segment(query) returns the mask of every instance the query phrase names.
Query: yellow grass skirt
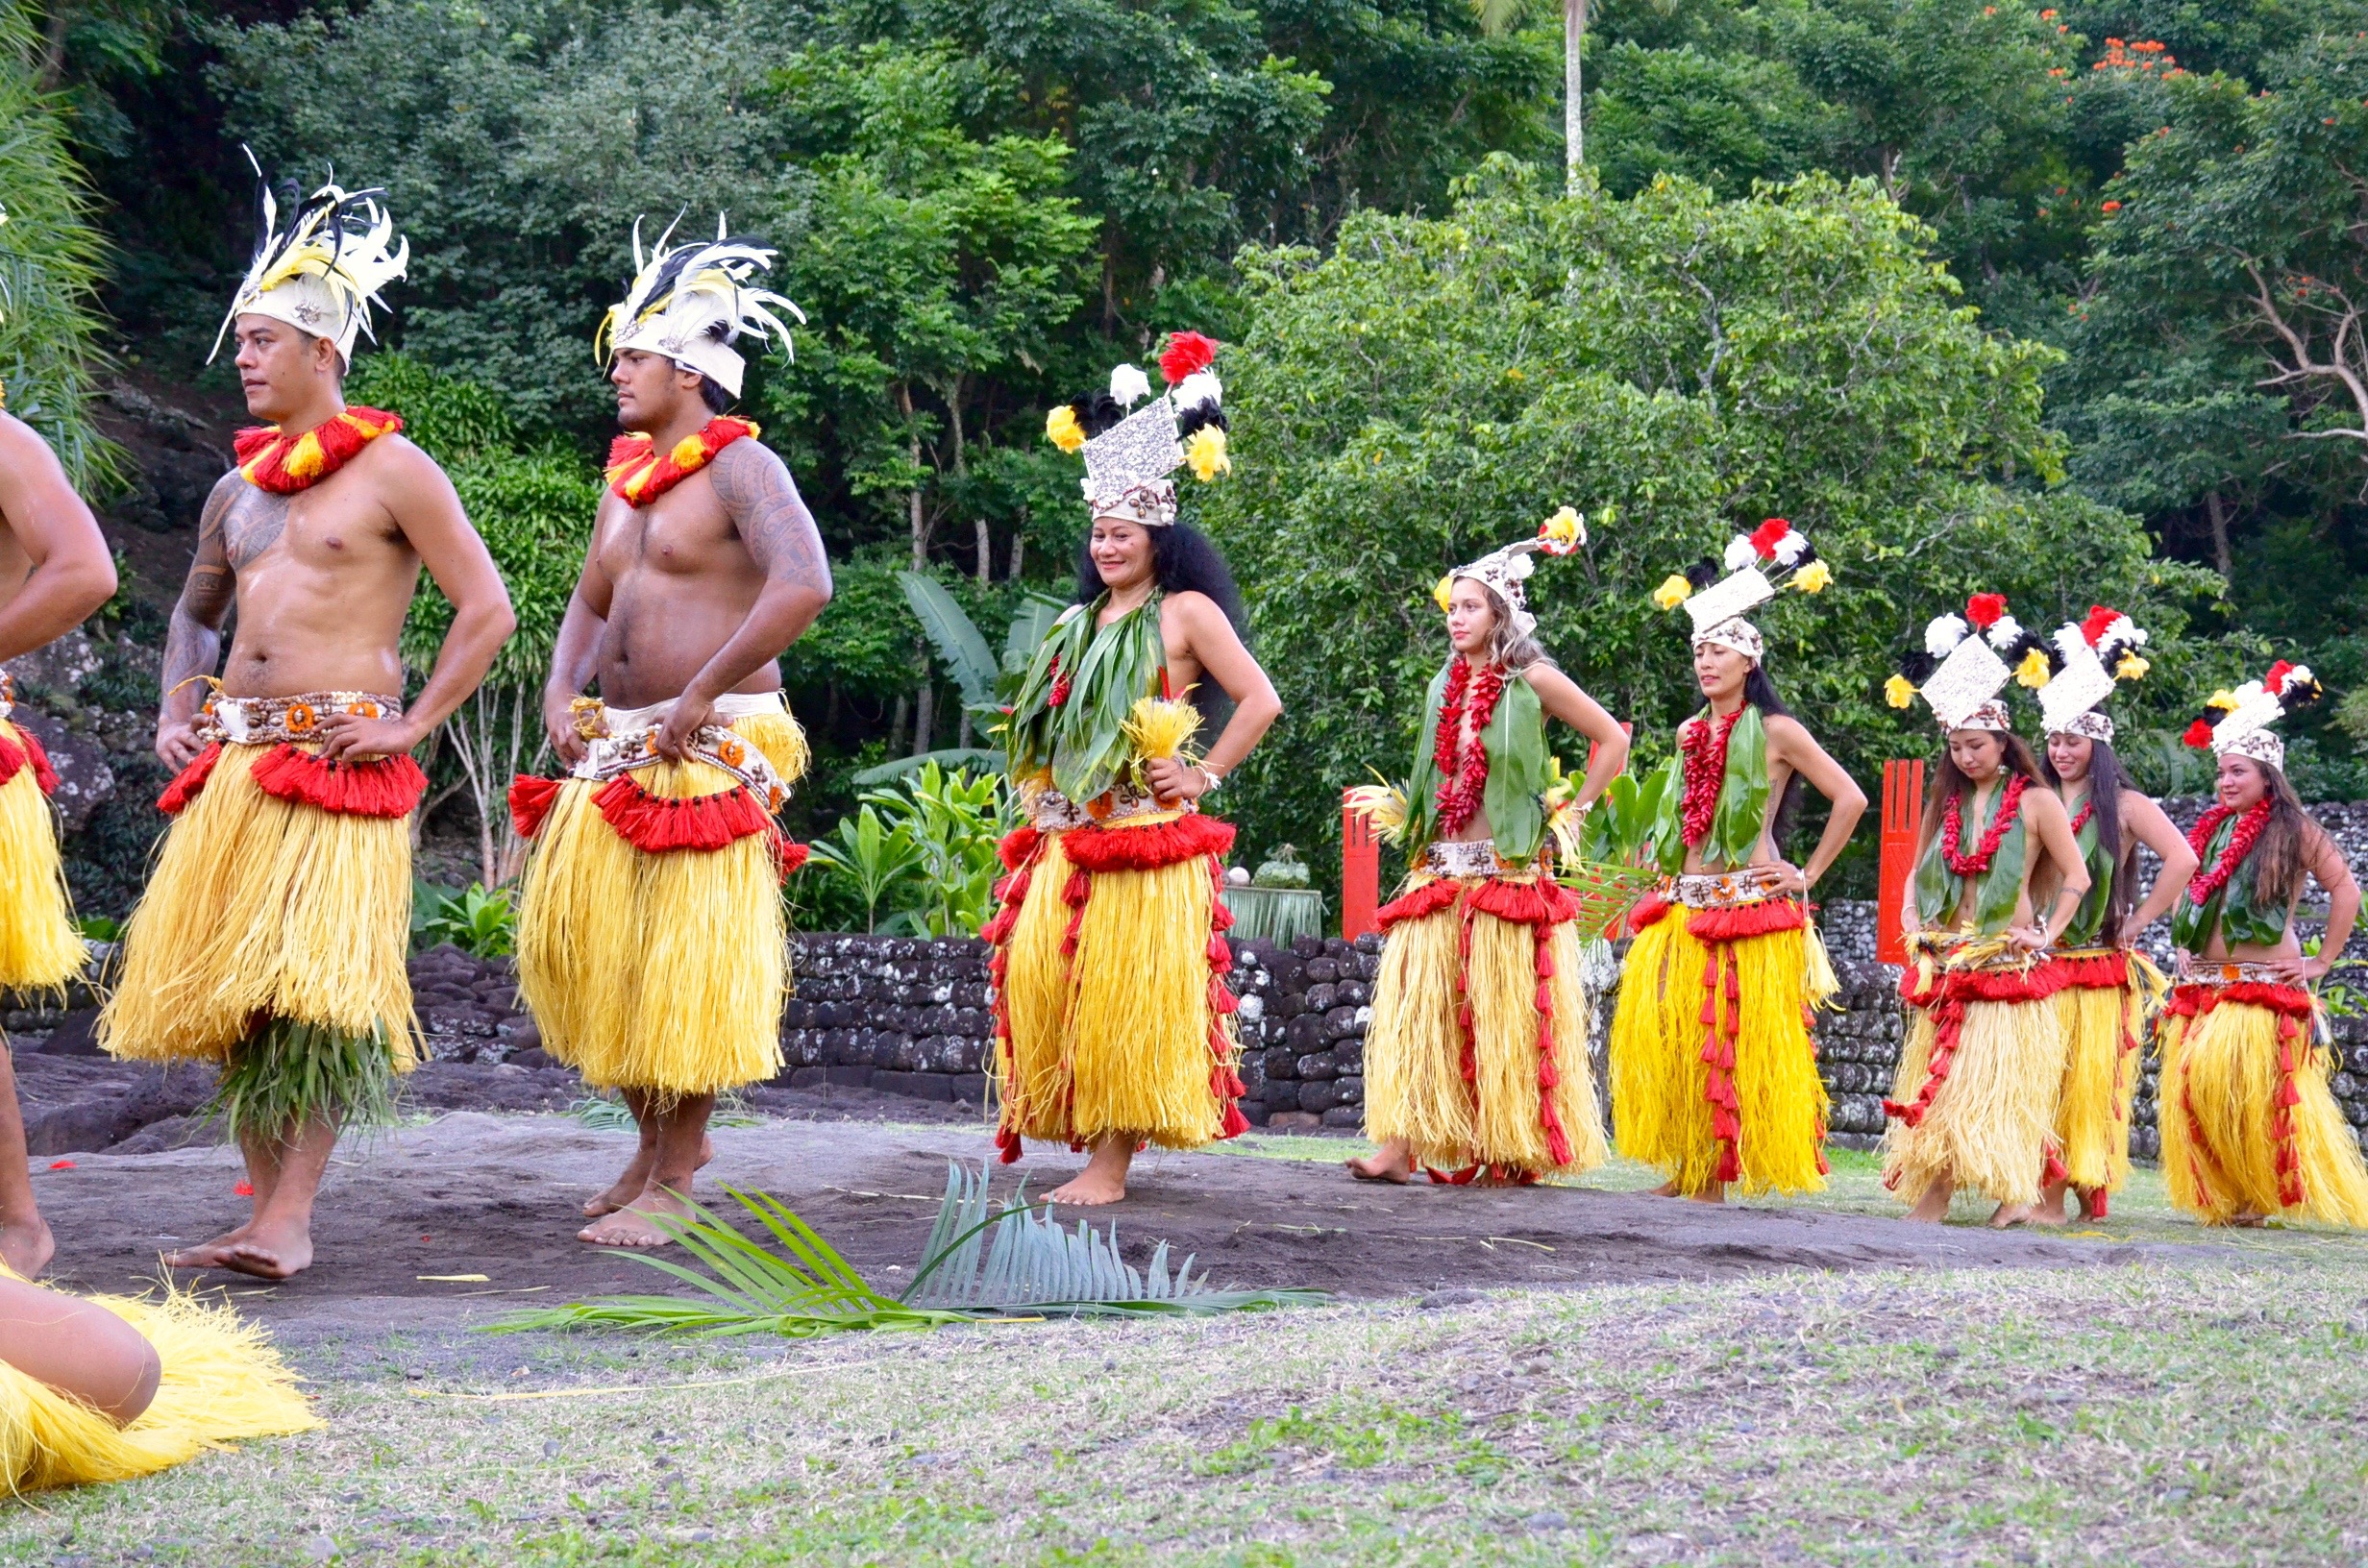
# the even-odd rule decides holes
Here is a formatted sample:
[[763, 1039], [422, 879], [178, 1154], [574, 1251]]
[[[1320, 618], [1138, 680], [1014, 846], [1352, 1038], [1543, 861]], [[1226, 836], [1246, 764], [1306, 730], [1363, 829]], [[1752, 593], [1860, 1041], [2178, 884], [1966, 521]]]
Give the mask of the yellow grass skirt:
[[2117, 950], [2084, 950], [2058, 955], [2068, 973], [2067, 983], [2055, 998], [2066, 1042], [2066, 1065], [2058, 1098], [2055, 1130], [2066, 1181], [2085, 1193], [2118, 1191], [2128, 1176], [2130, 1115], [2139, 1070], [2139, 1043], [2168, 987], [2144, 954]]
[[20, 1493], [69, 1485], [122, 1481], [155, 1473], [236, 1439], [299, 1433], [324, 1426], [296, 1388], [296, 1381], [258, 1328], [241, 1323], [229, 1309], [208, 1309], [187, 1294], [170, 1293], [159, 1298], [81, 1297], [118, 1315], [136, 1329], [158, 1353], [162, 1374], [153, 1402], [126, 1427], [6, 1363], [0, 1363], [0, 1463], [12, 1490]]
[[[28, 760], [20, 761], [0, 788], [0, 987], [26, 990], [58, 989], [82, 970], [87, 954], [71, 913], [53, 815], [37, 775], [41, 770]], [[0, 757], [24, 754], [37, 743], [12, 723], [0, 720]]]
[[1387, 934], [1375, 985], [1364, 1054], [1367, 1135], [1379, 1141], [1403, 1140], [1417, 1163], [1446, 1173], [1481, 1167], [1499, 1174], [1577, 1174], [1603, 1164], [1607, 1146], [1588, 1056], [1589, 999], [1580, 982], [1582, 945], [1574, 921], [1535, 883], [1488, 878], [1439, 877], [1417, 880], [1383, 913]]
[[2259, 985], [2218, 987], [2183, 985], [2177, 988], [2162, 1024], [2158, 1113], [2162, 1165], [2173, 1203], [2215, 1225], [2242, 1215], [2286, 1215], [2356, 1228], [2368, 1227], [2368, 1173], [2358, 1140], [2331, 1091], [2331, 1056], [2313, 1042], [2311, 997], [2297, 987]]
[[265, 794], [250, 774], [273, 747], [224, 744], [203, 786], [172, 823], [144, 894], [123, 931], [122, 975], [100, 1018], [99, 1041], [118, 1058], [223, 1060], [265, 1019], [277, 1017], [388, 1043], [395, 1071], [407, 1073], [416, 1063], [411, 997], [406, 967], [411, 899], [411, 847], [407, 819], [340, 813]]
[[2004, 1205], [2035, 1204], [2055, 1154], [2054, 1115], [2065, 1060], [2064, 1033], [2055, 998], [2063, 977], [2050, 962], [2026, 968], [1999, 962], [1987, 943], [1981, 959], [1961, 950], [1936, 957], [1928, 949], [1918, 954], [1901, 988], [1910, 1004], [1908, 1036], [1901, 1055], [1884, 1144], [1884, 1185], [1912, 1207], [1943, 1175]]
[[[1815, 1191], [1825, 1188], [1824, 1139], [1829, 1102], [1808, 1024], [1811, 935], [1799, 905], [1784, 899], [1735, 908], [1693, 911], [1674, 904], [1637, 935], [1626, 957], [1610, 1042], [1613, 1117], [1619, 1153], [1666, 1172], [1683, 1194], [1699, 1193], [1719, 1183], [1739, 1183], [1746, 1191]], [[1699, 916], [1726, 918], [1769, 910], [1753, 923], [1796, 922], [1714, 943], [1695, 933]], [[1716, 980], [1722, 1034], [1732, 1039], [1732, 1067], [1705, 1017], [1707, 979]]]
[[1005, 840], [1003, 907], [983, 934], [993, 945], [1001, 1118], [997, 1140], [1006, 1161], [1018, 1159], [1024, 1139], [1088, 1146], [1112, 1134], [1170, 1148], [1191, 1149], [1242, 1131], [1235, 1001], [1223, 979], [1232, 959], [1220, 932], [1231, 921], [1214, 889], [1233, 830], [1198, 814], [1153, 813], [1110, 825], [1049, 831], [1023, 828]]
[[[536, 833], [524, 875], [518, 942], [519, 991], [535, 1018], [546, 1050], [596, 1088], [648, 1091], [662, 1104], [770, 1079], [781, 1070], [780, 1014], [790, 982], [777, 850], [770, 833], [748, 834], [720, 848], [646, 851], [628, 842], [605, 819], [595, 799], [606, 783], [566, 779]], [[727, 726], [758, 748], [786, 782], [802, 775], [808, 755], [803, 731], [787, 714], [759, 713]], [[663, 761], [625, 775], [655, 797], [688, 800], [740, 788], [735, 777], [705, 763]]]

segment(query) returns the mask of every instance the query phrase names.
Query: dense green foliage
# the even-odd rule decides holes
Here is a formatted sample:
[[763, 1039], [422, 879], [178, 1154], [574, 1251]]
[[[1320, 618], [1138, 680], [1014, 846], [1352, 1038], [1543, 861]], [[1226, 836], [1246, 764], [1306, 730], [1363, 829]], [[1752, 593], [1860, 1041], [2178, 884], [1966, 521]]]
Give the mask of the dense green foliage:
[[1559, 504], [1616, 509], [1578, 556], [1542, 563], [1528, 587], [1543, 641], [1613, 712], [1634, 720], [1647, 759], [1694, 704], [1684, 614], [1655, 609], [1654, 585], [1768, 514], [1792, 518], [1832, 564], [1836, 584], [1815, 600], [1790, 595], [1764, 614], [1771, 674], [1837, 753], [1864, 776], [1882, 757], [1927, 747], [1927, 716], [1887, 709], [1877, 687], [1930, 615], [1977, 587], [2003, 592], [2025, 624], [2048, 628], [2104, 598], [2154, 628], [2158, 703], [2225, 671], [2227, 658], [2180, 641], [2190, 600], [2210, 593], [2208, 575], [2153, 559], [2136, 521], [2045, 481], [2060, 469], [2060, 441], [2041, 425], [2040, 380], [2052, 353], [1984, 332], [1946, 271], [1927, 261], [1920, 227], [1872, 190], [1818, 177], [1734, 203], [1666, 179], [1625, 202], [1591, 192], [1547, 199], [1530, 168], [1493, 164], [1444, 218], [1355, 217], [1329, 257], [1282, 249], [1246, 256], [1257, 326], [1235, 353], [1230, 383], [1240, 467], [1208, 510], [1258, 608], [1264, 658], [1286, 702], [1290, 743], [1253, 756], [1233, 807], [1250, 819], [1249, 839], [1328, 840], [1342, 785], [1405, 767], [1421, 717], [1414, 700], [1445, 651], [1429, 587], [1444, 570], [1531, 530]]

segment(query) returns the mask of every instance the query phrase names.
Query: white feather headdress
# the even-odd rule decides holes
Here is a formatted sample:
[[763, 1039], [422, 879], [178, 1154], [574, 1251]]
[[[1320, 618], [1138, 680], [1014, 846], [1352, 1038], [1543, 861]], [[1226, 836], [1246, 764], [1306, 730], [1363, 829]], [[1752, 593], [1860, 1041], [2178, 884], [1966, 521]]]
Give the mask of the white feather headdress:
[[725, 218], [719, 216], [715, 240], [670, 246], [674, 224], [645, 255], [638, 218], [631, 234], [636, 273], [625, 299], [608, 311], [595, 334], [595, 356], [604, 366], [624, 350], [655, 353], [709, 378], [736, 399], [742, 389], [745, 362], [732, 346], [743, 337], [778, 340], [784, 354], [794, 358], [791, 331], [777, 309], [805, 325], [804, 313], [786, 296], [749, 283], [756, 273], [770, 270], [778, 252], [756, 241], [728, 235]]
[[258, 175], [258, 237], [252, 260], [217, 334], [210, 363], [240, 314], [262, 314], [334, 342], [342, 360], [350, 367], [358, 334], [370, 331], [369, 311], [385, 306], [379, 291], [407, 273], [408, 242], [397, 238], [391, 217], [379, 202], [382, 189], [348, 192], [332, 181], [296, 205], [284, 231], [279, 226], [279, 205], [251, 151], [247, 155]]

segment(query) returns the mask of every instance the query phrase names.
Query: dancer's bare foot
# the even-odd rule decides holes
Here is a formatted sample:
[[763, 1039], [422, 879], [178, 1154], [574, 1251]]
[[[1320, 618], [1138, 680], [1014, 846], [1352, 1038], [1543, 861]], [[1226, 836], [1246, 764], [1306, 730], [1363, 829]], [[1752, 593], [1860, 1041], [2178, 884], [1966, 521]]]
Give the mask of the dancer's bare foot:
[[[2038, 1213], [2035, 1205], [2020, 1205], [2001, 1203], [1994, 1212], [1987, 1223], [1990, 1228], [2003, 1229], [2025, 1223], [2038, 1221]], [[2060, 1214], [2058, 1223], [2061, 1222]]]
[[2227, 1223], [2232, 1226], [2242, 1228], [2264, 1228], [2267, 1223], [2267, 1216], [2258, 1211], [2247, 1210], [2231, 1216]]
[[54, 1238], [45, 1221], [35, 1212], [15, 1220], [0, 1221], [0, 1262], [22, 1280], [33, 1281], [45, 1268], [55, 1252]]
[[664, 1191], [645, 1191], [639, 1198], [580, 1231], [578, 1239], [590, 1244], [629, 1249], [653, 1249], [673, 1243], [675, 1238], [650, 1216], [659, 1213], [678, 1218], [690, 1218], [689, 1205], [682, 1199]]
[[1690, 1201], [1709, 1204], [1723, 1204], [1726, 1200], [1726, 1184], [1721, 1182], [1713, 1182], [1701, 1189], [1684, 1193], [1684, 1197]]
[[1941, 1223], [1947, 1218], [1954, 1188], [1953, 1178], [1944, 1176], [1936, 1180], [1929, 1185], [1906, 1216], [1909, 1221], [1926, 1223]]
[[1661, 1197], [1674, 1197], [1682, 1195], [1678, 1180], [1673, 1177], [1657, 1188], [1652, 1189], [1649, 1195]]
[[1134, 1150], [1134, 1139], [1128, 1136], [1113, 1136], [1096, 1144], [1086, 1169], [1048, 1195], [1051, 1203], [1077, 1206], [1101, 1206], [1123, 1200], [1126, 1192], [1125, 1182]]
[[228, 1266], [224, 1260], [232, 1250], [245, 1242], [254, 1225], [252, 1221], [234, 1228], [209, 1241], [164, 1254], [163, 1261], [170, 1268], [210, 1269]]
[[267, 1280], [284, 1280], [309, 1267], [314, 1258], [308, 1219], [280, 1220], [267, 1216], [247, 1227], [244, 1238], [224, 1251], [215, 1266]]
[[1402, 1140], [1387, 1140], [1370, 1156], [1345, 1160], [1344, 1166], [1357, 1180], [1385, 1182], [1404, 1186], [1411, 1181], [1413, 1163], [1410, 1151]]
[[[648, 1189], [658, 1153], [656, 1141], [654, 1138], [643, 1142], [613, 1187], [582, 1204], [582, 1213], [588, 1218], [597, 1218], [626, 1208]], [[700, 1153], [694, 1169], [703, 1168], [713, 1160], [712, 1139], [703, 1137]]]
[[2069, 1223], [2071, 1216], [2062, 1205], [2060, 1196], [2057, 1201], [2051, 1202], [2046, 1199], [2027, 1210], [2022, 1215], [2023, 1221], [2044, 1227], [2063, 1227]]

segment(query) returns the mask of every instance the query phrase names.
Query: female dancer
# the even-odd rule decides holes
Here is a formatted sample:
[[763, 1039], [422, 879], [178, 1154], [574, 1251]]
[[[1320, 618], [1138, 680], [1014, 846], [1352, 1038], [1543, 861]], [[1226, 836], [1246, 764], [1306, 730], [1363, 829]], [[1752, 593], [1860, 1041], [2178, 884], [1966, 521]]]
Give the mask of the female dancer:
[[[1002, 1114], [997, 1139], [1005, 1162], [1019, 1159], [1024, 1138], [1091, 1149], [1087, 1169], [1049, 1194], [1058, 1203], [1104, 1204], [1120, 1200], [1138, 1145], [1189, 1148], [1243, 1131], [1229, 950], [1221, 934], [1231, 919], [1217, 893], [1234, 831], [1199, 808], [1281, 713], [1280, 699], [1239, 636], [1240, 609], [1230, 576], [1213, 545], [1176, 520], [1175, 468], [1189, 461], [1204, 478], [1228, 467], [1209, 340], [1179, 332], [1160, 361], [1172, 389], [1124, 419], [1120, 408], [1147, 394], [1147, 377], [1129, 365], [1113, 374], [1113, 392], [1053, 410], [1047, 433], [1065, 450], [1084, 450], [1091, 523], [1076, 599], [1037, 651], [1004, 727], [1011, 777], [1032, 820], [1004, 840], [1000, 911], [981, 933], [991, 944]], [[1184, 754], [1200, 714], [1183, 700], [1207, 676], [1238, 704], [1223, 731], [1197, 762]]]
[[[1957, 1185], [1969, 1184], [1998, 1202], [1992, 1224], [2011, 1224], [2039, 1198], [2040, 1179], [2055, 1152], [2053, 1112], [2064, 1066], [2064, 1033], [2052, 998], [2061, 985], [2060, 968], [2046, 956], [2075, 916], [2091, 880], [2060, 799], [2045, 787], [2027, 746], [2013, 733], [2001, 692], [2011, 673], [1988, 644], [2018, 657], [2035, 684], [2047, 668], [2028, 661], [2040, 647], [2007, 615], [2004, 597], [1980, 593], [1969, 599], [1966, 620], [1944, 614], [1926, 627], [1924, 655], [1886, 686], [1891, 702], [1904, 708], [1920, 691], [1946, 733], [1946, 747], [1926, 797], [1916, 873], [1901, 914], [1913, 961], [1901, 985], [1911, 1023], [1887, 1113], [1884, 1181], [1920, 1221], [1942, 1221]], [[2056, 868], [2058, 892], [2044, 920], [2037, 917], [2031, 888], [2042, 863]]]
[[1537, 551], [1567, 554], [1586, 540], [1582, 519], [1566, 507], [1526, 539], [1455, 571], [1437, 587], [1452, 652], [1427, 691], [1423, 735], [1406, 786], [1364, 792], [1363, 802], [1383, 830], [1407, 847], [1414, 865], [1400, 896], [1377, 913], [1386, 937], [1365, 1048], [1367, 1131], [1382, 1147], [1346, 1164], [1357, 1178], [1405, 1183], [1419, 1163], [1440, 1182], [1528, 1183], [1548, 1172], [1580, 1172], [1602, 1163], [1606, 1145], [1587, 1057], [1588, 1001], [1581, 987], [1577, 902], [1554, 881], [1544, 793], [1550, 780], [1544, 717], [1561, 718], [1595, 745], [1575, 806], [1584, 811], [1624, 766], [1628, 740], [1617, 723], [1553, 665], [1537, 642], [1522, 588]]
[[[2129, 1117], [2137, 1076], [2138, 1046], [2168, 985], [2134, 942], [2179, 897], [2197, 867], [2197, 857], [2167, 815], [2149, 797], [2129, 786], [2113, 747], [2113, 723], [2103, 707], [2117, 679], [2140, 679], [2149, 666], [2139, 651], [2146, 634], [2119, 612], [2099, 604], [2083, 623], [2067, 623], [2055, 633], [2049, 652], [2051, 678], [2038, 692], [2046, 736], [2045, 771], [2066, 811], [2091, 881], [2057, 953], [2064, 983], [2056, 999], [2066, 1040], [2066, 1063], [2054, 1121], [2060, 1164], [2049, 1167], [2039, 1203], [2027, 1217], [2045, 1225], [2064, 1223], [2066, 1188], [2077, 1192], [2082, 1217], [2101, 1220], [2129, 1169]], [[2159, 857], [2161, 866], [2142, 903], [2134, 899], [2136, 845], [2142, 843]]]
[[[1730, 546], [1731, 576], [1708, 559], [1664, 584], [1656, 599], [1665, 607], [1684, 601], [1691, 616], [1694, 675], [1708, 706], [1683, 723], [1661, 795], [1664, 821], [1654, 837], [1665, 881], [1630, 918], [1638, 936], [1625, 964], [1610, 1045], [1616, 1134], [1620, 1152], [1669, 1173], [1662, 1191], [1716, 1203], [1739, 1181], [1749, 1190], [1821, 1189], [1827, 1100], [1807, 1021], [1812, 1007], [1834, 988], [1808, 915], [1807, 894], [1845, 846], [1867, 802], [1863, 793], [1783, 704], [1764, 668], [1764, 637], [1743, 615], [1778, 592], [1768, 574], [1790, 573], [1790, 586], [1814, 593], [1832, 576], [1798, 530], [1777, 519]], [[1805, 780], [1833, 802], [1827, 825], [1805, 869], [1786, 860], [1781, 844]]]
[[[2274, 1213], [2356, 1227], [2368, 1226], [2368, 1166], [2329, 1088], [2332, 1062], [2316, 1038], [2316, 999], [2305, 987], [2326, 975], [2349, 940], [2361, 899], [2342, 853], [2330, 835], [2304, 812], [2283, 771], [2283, 743], [2268, 725], [2322, 695], [2309, 670], [2281, 661], [2262, 679], [2218, 695], [2188, 733], [2189, 744], [2211, 747], [2218, 758], [2217, 803], [2204, 814], [2188, 840], [2203, 867], [2173, 914], [2181, 968], [2164, 1021], [2158, 1115], [2162, 1164], [2173, 1202], [2212, 1224], [2258, 1225]], [[2291, 925], [2306, 878], [2315, 878], [2331, 904], [2320, 954], [2305, 956]]]

